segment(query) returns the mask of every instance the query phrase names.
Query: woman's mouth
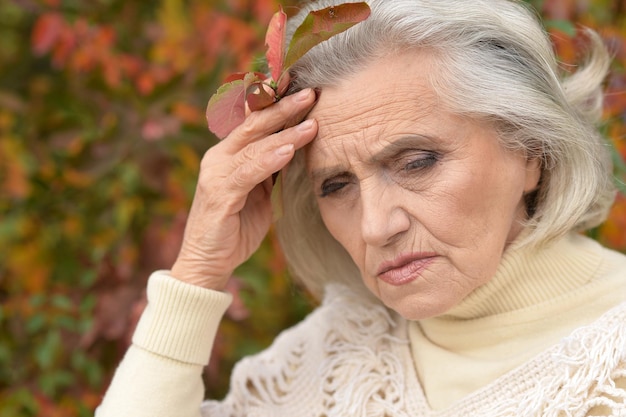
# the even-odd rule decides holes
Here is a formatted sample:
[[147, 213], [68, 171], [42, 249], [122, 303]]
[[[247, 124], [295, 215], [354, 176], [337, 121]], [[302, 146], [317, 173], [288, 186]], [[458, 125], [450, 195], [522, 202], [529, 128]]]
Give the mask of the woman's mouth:
[[402, 255], [391, 261], [382, 262], [378, 270], [377, 277], [381, 280], [391, 285], [398, 286], [406, 284], [415, 280], [421, 276], [423, 271], [434, 261], [437, 255], [433, 253], [414, 253], [410, 254]]

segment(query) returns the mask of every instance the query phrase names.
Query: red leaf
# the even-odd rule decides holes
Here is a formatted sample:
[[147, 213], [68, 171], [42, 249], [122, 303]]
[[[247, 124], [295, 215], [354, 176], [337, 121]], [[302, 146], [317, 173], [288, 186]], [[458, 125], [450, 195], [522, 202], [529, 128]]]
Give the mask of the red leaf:
[[262, 80], [266, 80], [267, 78], [265, 74], [258, 72], [237, 72], [228, 76], [224, 81], [224, 83], [228, 83], [237, 80], [244, 80], [247, 74], [252, 74], [256, 75], [258, 79]]
[[50, 51], [62, 32], [64, 24], [63, 20], [60, 14], [56, 13], [46, 13], [37, 20], [34, 26], [32, 33], [31, 41], [34, 52], [38, 55], [42, 55]]
[[209, 128], [218, 138], [223, 139], [235, 128], [241, 124], [245, 118], [245, 89], [243, 80], [236, 80], [229, 83], [222, 85], [209, 101], [206, 112], [206, 116]]
[[368, 18], [370, 14], [370, 7], [364, 2], [358, 3], [347, 3], [315, 11], [310, 12], [300, 26], [296, 30], [290, 43], [284, 63], [285, 70], [292, 65], [307, 52], [313, 47], [337, 34], [346, 30], [358, 23]]
[[276, 90], [275, 91], [279, 98], [281, 98], [287, 91], [289, 87], [291, 80], [290, 76], [288, 72], [284, 72], [281, 76], [277, 82]]
[[268, 48], [266, 56], [272, 79], [276, 81], [278, 80], [283, 70], [285, 41], [285, 31], [287, 16], [280, 7], [279, 12], [275, 13], [270, 22], [268, 29], [266, 33], [265, 44]]
[[244, 88], [246, 92], [246, 96], [245, 99], [251, 111], [256, 111], [264, 109], [275, 102], [275, 94], [273, 89], [268, 85], [263, 83], [255, 73], [248, 73], [244, 78]]
[[261, 110], [269, 106], [275, 102], [275, 95], [273, 94], [273, 90], [267, 91], [263, 83], [258, 82], [253, 84], [250, 88], [246, 90], [246, 101], [251, 111], [256, 111]]

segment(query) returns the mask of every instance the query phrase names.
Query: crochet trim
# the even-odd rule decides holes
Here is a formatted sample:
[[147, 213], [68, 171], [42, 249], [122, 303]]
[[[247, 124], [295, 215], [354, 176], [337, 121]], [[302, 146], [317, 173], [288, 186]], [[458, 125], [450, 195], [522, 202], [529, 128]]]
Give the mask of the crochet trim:
[[428, 408], [414, 371], [405, 369], [409, 352], [408, 339], [392, 336], [398, 325], [387, 309], [380, 304], [366, 303], [345, 286], [336, 284], [329, 286], [323, 304], [301, 323], [281, 334], [270, 348], [263, 352], [240, 362], [233, 373], [230, 393], [223, 402], [209, 401], [203, 404], [203, 415], [212, 417], [267, 416], [288, 416], [337, 417], [341, 416], [386, 417], [407, 417], [415, 414], [430, 416], [489, 416], [584, 417], [594, 415], [626, 416], [626, 390], [615, 383], [619, 380], [626, 381], [626, 303], [611, 310], [591, 325], [578, 329], [560, 343], [480, 390], [457, 402], [446, 410], [433, 411]]

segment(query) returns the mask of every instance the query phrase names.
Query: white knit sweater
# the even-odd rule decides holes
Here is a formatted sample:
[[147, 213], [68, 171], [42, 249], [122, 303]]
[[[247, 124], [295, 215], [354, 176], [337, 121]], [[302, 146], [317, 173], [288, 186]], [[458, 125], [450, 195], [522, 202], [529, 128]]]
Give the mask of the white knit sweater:
[[613, 386], [616, 379], [626, 377], [626, 303], [614, 309], [590, 326], [581, 328], [560, 343], [478, 391], [440, 411], [430, 411], [415, 372], [407, 338], [405, 321], [394, 319], [383, 307], [365, 304], [353, 297], [348, 289], [336, 286], [329, 289], [324, 305], [299, 325], [281, 335], [269, 349], [259, 355], [241, 361], [235, 369], [230, 393], [224, 402], [206, 402], [202, 410], [202, 416], [438, 416], [586, 416], [588, 411], [597, 405], [608, 405], [612, 415], [626, 415], [626, 392]]
[[[435, 410], [431, 408], [419, 374], [424, 358], [417, 358], [412, 350], [407, 322], [378, 304], [365, 302], [347, 288], [337, 285], [329, 286], [323, 304], [297, 326], [282, 333], [266, 351], [241, 361], [233, 372], [230, 392], [223, 401], [202, 401], [201, 369], [207, 360], [216, 323], [230, 301], [228, 296], [183, 284], [160, 272], [151, 277], [148, 290], [150, 306], [142, 318], [131, 347], [119, 369], [103, 403], [97, 413], [98, 417], [123, 416], [231, 417], [240, 416], [385, 416], [389, 417], [404, 416], [554, 416], [626, 416], [626, 304], [614, 300], [625, 300], [626, 274], [626, 258], [598, 247], [590, 250], [612, 259], [610, 263], [601, 259], [596, 266], [592, 288], [614, 288], [609, 295], [614, 306], [599, 317], [591, 318], [564, 337], [477, 389]], [[601, 292], [586, 291], [587, 283], [579, 287], [573, 302], [588, 293], [591, 305]], [[567, 316], [571, 305], [559, 301], [560, 314]], [[538, 304], [519, 310], [522, 315], [542, 307]], [[459, 375], [467, 374], [467, 369], [459, 369]]]

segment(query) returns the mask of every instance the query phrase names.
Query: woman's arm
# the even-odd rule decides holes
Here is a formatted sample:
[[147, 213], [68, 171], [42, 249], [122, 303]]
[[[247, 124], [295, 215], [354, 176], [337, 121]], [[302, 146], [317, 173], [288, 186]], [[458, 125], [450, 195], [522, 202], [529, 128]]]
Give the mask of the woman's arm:
[[315, 137], [318, 128], [315, 120], [308, 120], [289, 128], [284, 128], [292, 119], [302, 120], [315, 103], [315, 92], [307, 88], [261, 111], [254, 112], [225, 139], [207, 151], [202, 161], [200, 174], [180, 253], [172, 269], [172, 275], [180, 280], [214, 290], [223, 290], [234, 269], [250, 257], [259, 246], [269, 228], [272, 218], [271, 195], [273, 174], [284, 168], [292, 158], [296, 149], [303, 147]]
[[303, 147], [315, 137], [318, 128], [314, 120], [285, 129], [287, 121], [303, 118], [315, 103], [315, 93], [309, 89], [285, 98], [274, 105], [252, 114], [226, 138], [208, 151], [202, 161], [199, 178], [180, 253], [170, 273], [158, 272], [151, 277], [148, 286], [148, 305], [139, 323], [131, 346], [120, 365], [101, 405], [97, 411], [97, 417], [143, 416], [198, 417], [204, 391], [201, 378], [202, 367], [208, 363], [212, 344], [218, 324], [230, 302], [230, 296], [222, 292], [234, 269], [250, 257], [260, 244], [268, 230], [272, 219], [270, 196], [272, 185], [271, 176], [290, 161], [296, 149]]
[[127, 415], [132, 411], [132, 416], [199, 416], [199, 405], [203, 398], [204, 389], [201, 378], [202, 369], [208, 360], [219, 321], [231, 301], [229, 294], [204, 289], [174, 279], [165, 271], [153, 273], [148, 284], [148, 303], [133, 337], [133, 344], [127, 352], [101, 405], [95, 416], [102, 417]]

